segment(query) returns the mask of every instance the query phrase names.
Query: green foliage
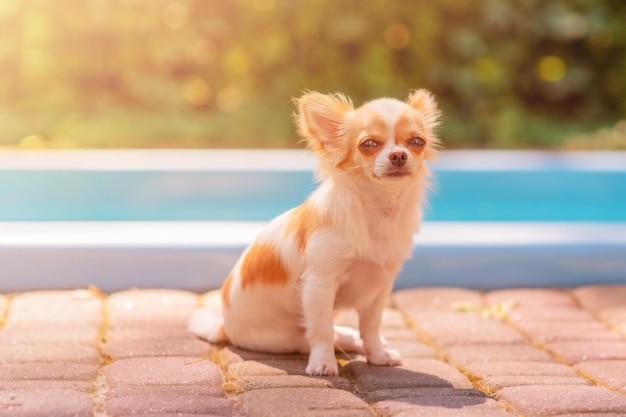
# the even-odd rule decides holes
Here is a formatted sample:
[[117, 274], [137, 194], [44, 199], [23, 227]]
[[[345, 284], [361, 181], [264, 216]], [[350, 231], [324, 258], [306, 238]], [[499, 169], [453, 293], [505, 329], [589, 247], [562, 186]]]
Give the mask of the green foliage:
[[[356, 104], [380, 96], [405, 97], [410, 89], [425, 87], [434, 92], [445, 114], [441, 132], [446, 147], [535, 148], [626, 148], [623, 129], [614, 128], [626, 115], [626, 2], [619, 0], [449, 0], [427, 1], [343, 0], [62, 0], [0, 0], [0, 146], [36, 147], [300, 147], [289, 117], [293, 109], [290, 99], [305, 90], [342, 91], [351, 96]], [[618, 136], [606, 139], [607, 128]]]

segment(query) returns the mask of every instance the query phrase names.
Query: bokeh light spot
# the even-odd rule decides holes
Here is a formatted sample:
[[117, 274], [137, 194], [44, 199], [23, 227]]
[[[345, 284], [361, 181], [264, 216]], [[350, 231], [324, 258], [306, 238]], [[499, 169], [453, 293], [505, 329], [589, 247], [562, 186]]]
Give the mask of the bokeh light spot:
[[242, 101], [242, 97], [241, 93], [238, 88], [232, 87], [225, 87], [220, 90], [216, 98], [217, 105], [220, 110], [227, 113], [233, 112], [237, 110], [240, 106]]
[[236, 46], [227, 51], [223, 59], [221, 60], [227, 73], [232, 76], [239, 76], [248, 73], [252, 64], [252, 57], [246, 48], [242, 46]]
[[189, 18], [189, 11], [186, 5], [182, 3], [176, 2], [172, 2], [167, 5], [163, 11], [162, 17], [164, 25], [170, 29], [179, 29], [183, 27], [187, 22]]
[[4, 1], [0, 1], [0, 19], [10, 18], [14, 16], [17, 12], [17, 8], [18, 2], [17, 0], [2, 0]]
[[561, 80], [565, 76], [566, 70], [566, 65], [564, 61], [560, 57], [554, 56], [547, 56], [540, 59], [537, 64], [536, 70], [538, 78], [546, 82], [555, 82]]
[[209, 86], [205, 80], [199, 77], [191, 77], [186, 80], [183, 85], [182, 91], [183, 95], [187, 102], [193, 106], [198, 107], [208, 104], [211, 98], [211, 90]]
[[408, 46], [410, 39], [410, 32], [406, 26], [398, 23], [394, 23], [387, 28], [384, 35], [384, 39], [387, 46], [392, 49], [397, 50], [402, 49]]
[[275, 0], [251, 0], [251, 4], [254, 9], [261, 11], [269, 11], [275, 8], [277, 1]]
[[195, 42], [192, 46], [190, 50], [190, 54], [192, 59], [196, 64], [201, 65], [209, 65], [214, 63], [217, 59], [218, 51], [216, 44], [212, 41], [208, 39], [203, 39]]
[[491, 57], [481, 57], [474, 60], [471, 65], [472, 72], [476, 80], [484, 83], [488, 83], [493, 82], [500, 78], [501, 74], [501, 66], [499, 62], [495, 59]]
[[46, 147], [45, 139], [41, 136], [36, 134], [31, 134], [21, 139], [18, 146], [24, 149], [41, 149]]

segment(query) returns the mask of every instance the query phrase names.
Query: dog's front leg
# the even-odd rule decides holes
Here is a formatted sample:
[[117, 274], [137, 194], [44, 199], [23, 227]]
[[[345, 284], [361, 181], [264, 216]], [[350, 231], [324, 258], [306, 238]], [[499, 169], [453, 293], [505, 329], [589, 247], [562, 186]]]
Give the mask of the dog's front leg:
[[383, 311], [390, 294], [393, 282], [390, 280], [389, 284], [381, 291], [376, 296], [370, 304], [362, 306], [359, 310], [359, 329], [363, 342], [365, 353], [368, 363], [376, 365], [383, 365], [392, 366], [401, 365], [401, 355], [395, 350], [385, 348], [380, 332]]
[[302, 291], [303, 312], [306, 331], [306, 337], [310, 347], [310, 353], [306, 373], [311, 375], [338, 376], [338, 367], [334, 350], [333, 308], [336, 290], [335, 280], [327, 280], [313, 274], [309, 274], [304, 279]]

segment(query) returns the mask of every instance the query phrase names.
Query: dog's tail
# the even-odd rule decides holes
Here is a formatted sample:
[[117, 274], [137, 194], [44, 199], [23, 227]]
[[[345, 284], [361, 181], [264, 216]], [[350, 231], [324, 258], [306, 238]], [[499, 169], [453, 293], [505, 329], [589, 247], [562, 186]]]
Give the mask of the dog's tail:
[[217, 312], [208, 308], [203, 308], [195, 311], [190, 318], [188, 325], [188, 330], [195, 335], [212, 343], [231, 343], [224, 329], [224, 324], [223, 317]]

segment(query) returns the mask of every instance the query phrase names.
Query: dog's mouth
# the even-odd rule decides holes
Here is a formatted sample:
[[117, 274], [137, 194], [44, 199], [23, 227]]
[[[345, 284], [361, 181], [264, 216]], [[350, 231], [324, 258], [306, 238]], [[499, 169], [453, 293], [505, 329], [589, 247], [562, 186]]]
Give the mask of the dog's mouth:
[[381, 179], [392, 179], [403, 178], [411, 175], [411, 171], [405, 167], [400, 168], [389, 168], [380, 173], [374, 174], [374, 177]]
[[384, 177], [393, 178], [399, 178], [404, 177], [409, 175], [409, 172], [405, 170], [403, 171], [392, 172], [386, 173], [385, 172]]

